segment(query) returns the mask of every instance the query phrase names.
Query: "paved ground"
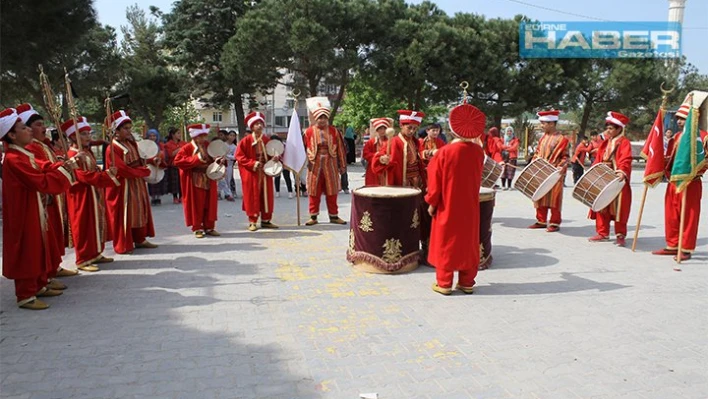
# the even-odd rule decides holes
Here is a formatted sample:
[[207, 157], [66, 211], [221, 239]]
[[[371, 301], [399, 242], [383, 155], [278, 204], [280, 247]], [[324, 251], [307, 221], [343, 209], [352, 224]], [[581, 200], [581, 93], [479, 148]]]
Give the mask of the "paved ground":
[[[649, 250], [663, 246], [663, 185], [649, 193], [641, 237], [636, 254], [608, 243], [590, 244], [585, 239], [595, 232], [584, 207], [565, 192], [565, 221], [560, 234], [526, 230], [533, 218], [532, 204], [517, 191], [498, 192], [494, 223], [494, 268], [480, 273], [476, 295], [443, 297], [429, 290], [435, 275], [426, 267], [405, 275], [371, 275], [354, 272], [345, 261], [348, 228], [323, 224], [313, 228], [295, 227], [295, 200], [277, 199], [275, 221], [285, 228], [248, 234], [240, 203], [220, 202], [218, 226], [223, 237], [195, 240], [183, 225], [181, 208], [172, 204], [155, 207], [159, 249], [122, 257], [98, 273], [63, 279], [70, 286], [63, 296], [49, 299], [52, 308], [38, 313], [17, 309], [10, 280], [1, 282], [0, 347], [1, 397], [10, 398], [358, 398], [361, 393], [378, 393], [378, 398], [612, 398], [708, 398], [708, 218], [704, 211], [697, 255], [676, 273], [670, 259], [650, 255]], [[349, 196], [340, 196], [343, 217], [349, 215]], [[642, 185], [634, 183], [634, 210], [638, 208]], [[361, 182], [361, 168], [349, 172], [355, 187]]]

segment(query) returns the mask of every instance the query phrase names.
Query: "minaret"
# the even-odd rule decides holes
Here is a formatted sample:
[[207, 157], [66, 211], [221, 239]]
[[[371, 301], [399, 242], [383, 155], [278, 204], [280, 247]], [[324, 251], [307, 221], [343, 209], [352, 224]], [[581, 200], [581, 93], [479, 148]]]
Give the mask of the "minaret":
[[683, 25], [684, 17], [684, 13], [686, 0], [668, 0], [669, 4], [668, 22], [677, 22]]

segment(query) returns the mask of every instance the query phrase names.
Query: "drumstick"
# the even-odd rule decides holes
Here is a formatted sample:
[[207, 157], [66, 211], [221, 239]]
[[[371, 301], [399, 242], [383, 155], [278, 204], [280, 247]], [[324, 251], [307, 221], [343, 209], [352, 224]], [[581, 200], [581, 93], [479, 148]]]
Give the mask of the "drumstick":
[[505, 163], [503, 164], [511, 167], [512, 167], [516, 169], [523, 169], [523, 167], [517, 166], [509, 163]]

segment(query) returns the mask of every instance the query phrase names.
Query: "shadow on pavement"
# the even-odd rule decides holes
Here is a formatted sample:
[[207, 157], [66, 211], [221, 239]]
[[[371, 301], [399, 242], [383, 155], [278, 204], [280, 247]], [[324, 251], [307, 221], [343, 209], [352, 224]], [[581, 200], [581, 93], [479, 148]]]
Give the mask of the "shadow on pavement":
[[615, 283], [599, 282], [564, 272], [560, 274], [561, 280], [532, 283], [492, 283], [488, 285], [481, 285], [475, 288], [475, 295], [528, 295], [551, 294], [558, 294], [592, 290], [596, 290], [602, 292], [611, 291], [631, 287], [629, 286]]
[[551, 251], [541, 248], [529, 248], [521, 249], [516, 247], [500, 245], [493, 245], [492, 249], [493, 263], [490, 269], [504, 269], [519, 268], [542, 267], [550, 266], [559, 263], [558, 259], [548, 255]]
[[160, 243], [158, 248], [146, 250], [139, 249], [131, 256], [162, 254], [169, 254], [190, 252], [195, 253], [220, 253], [228, 251], [258, 251], [267, 249], [258, 243], [248, 242], [238, 242], [211, 244], [206, 245], [202, 238], [199, 242], [187, 245], [183, 244], [170, 244]]

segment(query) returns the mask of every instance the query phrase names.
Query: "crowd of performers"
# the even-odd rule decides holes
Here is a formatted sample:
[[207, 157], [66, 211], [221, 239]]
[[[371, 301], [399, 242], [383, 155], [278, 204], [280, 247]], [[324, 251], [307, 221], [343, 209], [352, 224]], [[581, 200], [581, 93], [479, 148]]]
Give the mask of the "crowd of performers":
[[[149, 163], [166, 162], [161, 158], [142, 160], [132, 132], [132, 120], [122, 109], [112, 114], [108, 122], [115, 133], [104, 157], [104, 168], [100, 168], [91, 149], [90, 125], [83, 116], [63, 123], [61, 129], [71, 142], [68, 151], [59, 156], [50, 145], [43, 117], [27, 103], [0, 112], [0, 137], [4, 143], [3, 180], [3, 275], [15, 282], [17, 302], [21, 308], [39, 310], [50, 306], [38, 298], [61, 295], [66, 286], [55, 278], [76, 275], [78, 271], [60, 267], [67, 246], [75, 249], [77, 270], [97, 272], [100, 264], [114, 261], [103, 255], [106, 242], [111, 241], [116, 254], [132, 254], [135, 249], [157, 248], [148, 238], [156, 237], [146, 179], [150, 174]], [[481, 167], [486, 156], [505, 165], [503, 179], [512, 180], [520, 143], [507, 131], [503, 139], [498, 131], [484, 135], [486, 116], [474, 106], [462, 104], [450, 112], [450, 132], [454, 139], [446, 144], [434, 131], [425, 138], [415, 137], [425, 115], [419, 111], [399, 110], [400, 134], [393, 134], [393, 119], [384, 117], [372, 119], [372, 135], [363, 148], [366, 186], [412, 187], [421, 190], [420, 245], [422, 262], [436, 267], [434, 291], [448, 296], [453, 290], [453, 271], [460, 271], [456, 288], [471, 294], [480, 264], [479, 209], [468, 205], [480, 202]], [[218, 196], [217, 182], [207, 176], [208, 166], [225, 160], [212, 158], [207, 150], [210, 125], [194, 124], [187, 126], [192, 141], [181, 145], [166, 143], [170, 167], [178, 173], [185, 220], [197, 238], [220, 235], [216, 228]], [[347, 224], [339, 216], [337, 197], [347, 162], [344, 138], [329, 124], [330, 108], [320, 107], [310, 111], [314, 122], [303, 134], [307, 158], [307, 191], [309, 199], [309, 226], [317, 225], [321, 199], [324, 194], [330, 224]], [[239, 142], [233, 155], [238, 164], [243, 187], [243, 209], [249, 220], [248, 230], [267, 229], [279, 228], [272, 222], [274, 211], [274, 178], [264, 172], [266, 162], [280, 160], [266, 151], [269, 138], [264, 135], [265, 121], [263, 113], [251, 112], [245, 119], [251, 133]], [[608, 164], [625, 183], [622, 192], [610, 206], [589, 216], [595, 220], [597, 234], [589, 239], [594, 242], [610, 240], [610, 226], [613, 221], [617, 245], [624, 246], [631, 201], [631, 145], [624, 131], [630, 120], [618, 112], [608, 112], [604, 139], [597, 148], [594, 162]], [[668, 184], [665, 199], [665, 227], [666, 247], [653, 254], [678, 256], [689, 260], [696, 245], [702, 191], [700, 175], [686, 189], [686, 223], [681, 233], [679, 227], [680, 198], [673, 184]], [[569, 141], [556, 128], [559, 111], [551, 110], [537, 113], [544, 131], [533, 158], [544, 158], [565, 175], [569, 162]], [[536, 220], [529, 228], [558, 232], [562, 222], [563, 178], [546, 196], [535, 202]], [[667, 164], [670, 171], [680, 132], [668, 147]], [[676, 114], [679, 127], [683, 127], [689, 109], [684, 103]], [[682, 252], [678, 254], [678, 234], [683, 234]]]

